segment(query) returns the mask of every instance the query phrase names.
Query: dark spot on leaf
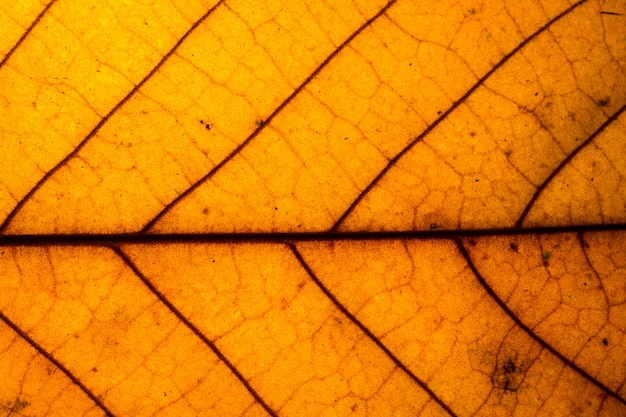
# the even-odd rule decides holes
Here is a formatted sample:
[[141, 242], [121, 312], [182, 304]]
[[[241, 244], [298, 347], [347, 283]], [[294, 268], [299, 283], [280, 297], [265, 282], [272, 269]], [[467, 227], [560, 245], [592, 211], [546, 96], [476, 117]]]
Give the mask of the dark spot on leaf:
[[515, 372], [517, 368], [515, 361], [512, 357], [508, 357], [505, 362], [503, 366], [503, 370], [505, 374], [510, 374]]
[[517, 253], [518, 252], [518, 248], [516, 244], [512, 242], [510, 244], [511, 251], [512, 250]]
[[515, 356], [508, 355], [505, 360], [497, 365], [492, 376], [492, 382], [495, 388], [501, 389], [505, 393], [516, 393], [519, 389], [522, 383], [525, 371], [520, 363], [516, 354]]
[[202, 211], [203, 214], [205, 215], [209, 214], [209, 209], [205, 207]]
[[19, 413], [21, 411], [30, 405], [28, 401], [20, 399], [18, 396], [14, 401], [8, 401], [5, 403], [5, 407], [9, 412], [6, 416], [11, 415]]
[[430, 226], [430, 230], [435, 230], [444, 228], [443, 227], [443, 225], [439, 223], [431, 223]]
[[609, 345], [608, 344], [608, 340], [607, 338], [603, 338], [602, 340], [602, 344], [605, 346]]
[[608, 97], [601, 98], [603, 99], [598, 100], [598, 105], [601, 107], [605, 107], [609, 105], [610, 101], [610, 97], [606, 96]]
[[544, 265], [548, 265], [550, 258], [551, 260], [552, 254], [552, 253], [548, 251], [546, 251], [542, 253], [542, 260], [544, 264]]
[[351, 406], [351, 410], [353, 413], [357, 411], [358, 407], [358, 405], [359, 404], [355, 403]]
[[211, 124], [208, 122], [206, 122], [201, 119], [200, 122], [200, 123], [204, 125], [207, 130], [210, 130], [211, 128]]

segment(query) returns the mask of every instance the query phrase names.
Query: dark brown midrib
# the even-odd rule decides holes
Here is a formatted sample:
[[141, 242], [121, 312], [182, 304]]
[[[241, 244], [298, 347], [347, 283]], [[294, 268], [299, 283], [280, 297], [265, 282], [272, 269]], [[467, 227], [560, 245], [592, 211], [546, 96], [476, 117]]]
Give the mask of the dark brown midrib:
[[36, 235], [0, 235], [0, 247], [19, 246], [106, 246], [126, 244], [173, 244], [230, 243], [234, 244], [253, 243], [273, 243], [311, 241], [341, 241], [352, 240], [357, 241], [370, 240], [374, 241], [387, 240], [418, 239], [416, 240], [443, 239], [447, 240], [473, 236], [478, 237], [511, 235], [509, 236], [538, 234], [545, 235], [561, 233], [614, 232], [626, 230], [626, 222], [616, 224], [600, 224], [554, 227], [474, 229], [466, 230], [445, 230], [387, 231], [337, 232], [265, 233], [261, 232], [251, 233], [175, 233], [153, 234], [134, 233], [126, 234], [58, 234]]

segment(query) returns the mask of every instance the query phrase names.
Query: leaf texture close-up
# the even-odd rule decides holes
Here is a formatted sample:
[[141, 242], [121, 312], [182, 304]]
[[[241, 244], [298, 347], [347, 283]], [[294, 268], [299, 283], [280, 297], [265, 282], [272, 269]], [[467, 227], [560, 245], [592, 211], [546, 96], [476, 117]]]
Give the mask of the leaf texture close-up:
[[158, 0], [152, 1], [0, 0], [0, 321], [0, 416], [626, 416], [626, 8], [623, 0], [440, 0], [289, 0]]

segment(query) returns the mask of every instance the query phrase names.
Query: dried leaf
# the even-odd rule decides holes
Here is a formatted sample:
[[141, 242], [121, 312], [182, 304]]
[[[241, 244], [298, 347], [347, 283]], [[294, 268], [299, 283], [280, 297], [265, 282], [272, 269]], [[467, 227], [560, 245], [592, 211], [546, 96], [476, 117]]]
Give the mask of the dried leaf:
[[626, 3], [608, 0], [495, 2], [394, 0], [322, 2], [179, 1], [150, 3], [53, 0], [45, 5], [30, 1], [0, 6], [0, 145], [5, 162], [0, 169], [0, 415], [218, 416], [510, 416], [626, 416], [626, 148], [622, 139], [626, 121]]

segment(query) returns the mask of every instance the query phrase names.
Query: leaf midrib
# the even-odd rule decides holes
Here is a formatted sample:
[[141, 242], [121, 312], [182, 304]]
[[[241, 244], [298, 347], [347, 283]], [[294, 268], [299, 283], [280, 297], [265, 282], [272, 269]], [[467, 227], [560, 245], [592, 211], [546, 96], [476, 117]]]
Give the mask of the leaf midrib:
[[157, 234], [135, 233], [111, 234], [18, 234], [12, 235], [0, 234], [0, 247], [17, 246], [106, 246], [127, 244], [230, 243], [266, 242], [273, 243], [315, 241], [343, 241], [350, 240], [357, 241], [370, 240], [374, 241], [411, 239], [424, 240], [432, 239], [447, 240], [469, 237], [481, 237], [510, 235], [512, 236], [537, 234], [546, 235], [561, 233], [579, 233], [621, 231], [626, 230], [626, 223], [610, 224], [571, 225], [548, 227], [470, 229], [464, 230], [447, 230], [443, 229], [431, 230], [392, 231], [312, 232], [302, 232], [298, 233], [286, 232], [217, 233], [161, 233]]

